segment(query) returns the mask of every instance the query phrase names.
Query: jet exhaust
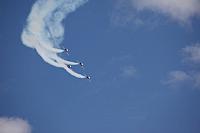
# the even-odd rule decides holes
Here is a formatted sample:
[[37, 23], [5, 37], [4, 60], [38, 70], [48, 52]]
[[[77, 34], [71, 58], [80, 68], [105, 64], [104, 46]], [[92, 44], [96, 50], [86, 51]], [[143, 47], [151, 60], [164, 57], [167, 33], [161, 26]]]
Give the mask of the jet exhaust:
[[59, 56], [60, 53], [66, 52], [66, 50], [65, 49], [61, 49], [61, 44], [64, 38], [64, 30], [63, 21], [67, 16], [70, 13], [74, 11], [79, 7], [88, 1], [89, 0], [37, 0], [33, 6], [29, 15], [27, 19], [27, 23], [23, 30], [21, 37], [21, 39], [24, 45], [31, 48], [36, 50], [37, 52], [45, 62], [51, 65], [56, 67], [65, 69], [67, 72], [74, 76], [78, 78], [87, 78], [87, 76], [82, 75], [70, 69], [68, 66], [76, 65], [80, 65], [80, 62], [75, 62], [69, 61], [64, 59]]

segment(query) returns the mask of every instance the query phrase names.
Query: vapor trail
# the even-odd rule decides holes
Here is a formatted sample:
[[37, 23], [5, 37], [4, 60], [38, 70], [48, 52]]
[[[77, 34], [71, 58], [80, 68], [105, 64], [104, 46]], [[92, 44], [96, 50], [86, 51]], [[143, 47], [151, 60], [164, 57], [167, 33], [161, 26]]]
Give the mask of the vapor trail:
[[78, 78], [85, 78], [87, 77], [80, 74], [79, 74], [68, 68], [68, 65], [78, 65], [81, 63], [77, 62], [74, 62], [62, 59], [59, 55], [59, 53], [66, 51], [60, 48], [60, 44], [62, 43], [64, 34], [64, 27], [62, 23], [64, 18], [70, 13], [74, 11], [80, 6], [87, 2], [89, 0], [37, 0], [35, 4], [33, 6], [29, 15], [27, 19], [27, 24], [24, 28], [21, 37], [23, 44], [27, 46], [28, 47], [35, 49], [45, 62], [56, 67], [65, 69], [68, 72], [72, 75]]

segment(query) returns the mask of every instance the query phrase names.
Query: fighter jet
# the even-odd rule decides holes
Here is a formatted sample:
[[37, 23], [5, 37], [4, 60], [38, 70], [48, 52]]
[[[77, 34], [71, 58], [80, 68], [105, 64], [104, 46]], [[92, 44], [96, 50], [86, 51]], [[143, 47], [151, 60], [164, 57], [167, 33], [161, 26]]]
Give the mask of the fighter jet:
[[85, 65], [81, 62], [79, 63], [82, 68], [83, 66]]
[[67, 65], [68, 68], [72, 68], [72, 66], [71, 65]]
[[69, 53], [69, 49], [65, 48], [63, 50], [68, 54]]
[[90, 80], [92, 78], [90, 76], [86, 76], [86, 79]]

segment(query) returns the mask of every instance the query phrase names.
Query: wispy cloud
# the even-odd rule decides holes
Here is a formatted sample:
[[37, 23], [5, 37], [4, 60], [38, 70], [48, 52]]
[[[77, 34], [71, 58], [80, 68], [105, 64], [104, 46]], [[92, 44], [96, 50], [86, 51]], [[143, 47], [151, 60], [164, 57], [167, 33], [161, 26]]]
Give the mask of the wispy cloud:
[[106, 67], [107, 71], [108, 69], [110, 70], [109, 73], [105, 73], [104, 77], [105, 76], [111, 78], [113, 80], [117, 80], [133, 78], [137, 78], [138, 74], [137, 66], [135, 65], [134, 56], [130, 54], [124, 54], [116, 56], [115, 56], [110, 59], [109, 60]]
[[31, 128], [28, 122], [22, 119], [18, 118], [10, 118], [2, 117], [4, 118], [0, 118], [0, 133], [31, 133]]
[[175, 20], [182, 22], [186, 22], [190, 21], [190, 19], [196, 15], [200, 15], [200, 1], [198, 0], [132, 0], [133, 6], [138, 9], [137, 10], [141, 11], [146, 10], [150, 10], [154, 12], [157, 12], [163, 14], [167, 16], [169, 16]]
[[183, 57], [184, 63], [188, 65], [186, 66], [190, 66], [189, 67], [187, 70], [183, 71], [182, 70], [174, 71], [169, 72], [168, 79], [163, 83], [171, 86], [175, 86], [183, 84], [190, 82], [194, 88], [195, 87], [200, 88], [200, 71], [198, 65], [199, 67], [200, 59], [200, 44], [198, 43], [195, 44], [187, 46], [181, 50], [184, 56]]
[[182, 49], [182, 51], [184, 55], [184, 61], [188, 62], [187, 61], [197, 64], [199, 64], [200, 62], [200, 44], [198, 43], [195, 44], [190, 46], [186, 46], [186, 47]]
[[191, 76], [186, 73], [186, 72], [178, 70], [179, 71], [173, 71], [169, 72], [168, 77], [169, 78], [165, 81], [163, 81], [164, 84], [172, 86], [177, 86], [178, 84], [178, 86], [191, 80], [192, 79]]
[[142, 20], [140, 20], [140, 19], [136, 17], [135, 13], [133, 13], [134, 11], [131, 4], [130, 5], [130, 0], [124, 1], [126, 0], [117, 0], [114, 7], [113, 11], [111, 15], [111, 19], [110, 19], [112, 24], [116, 26], [132, 25], [133, 22], [135, 26], [136, 25], [138, 25], [139, 26], [143, 24]]
[[133, 66], [125, 66], [121, 68], [121, 76], [127, 78], [132, 78], [136, 76], [137, 71], [135, 67]]
[[196, 72], [198, 73], [194, 74], [193, 78], [194, 76], [194, 82], [196, 87], [200, 87], [200, 72]]
[[[135, 24], [136, 26], [140, 26], [146, 24], [147, 23], [156, 24], [159, 19], [157, 16], [155, 19], [155, 14], [166, 16], [166, 17], [170, 18], [175, 21], [182, 24], [189, 24], [194, 17], [199, 16], [200, 16], [200, 1], [198, 0], [117, 0], [115, 7], [114, 12], [111, 18], [111, 22], [114, 24], [122, 25], [129, 24]], [[143, 12], [149, 12], [148, 16], [144, 16]]]

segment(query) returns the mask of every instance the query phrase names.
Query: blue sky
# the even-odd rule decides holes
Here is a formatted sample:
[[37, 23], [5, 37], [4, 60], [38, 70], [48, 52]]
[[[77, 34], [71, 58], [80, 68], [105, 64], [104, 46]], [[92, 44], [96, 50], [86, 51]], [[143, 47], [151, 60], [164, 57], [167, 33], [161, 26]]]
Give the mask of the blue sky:
[[[22, 0], [18, 3], [11, 0], [0, 0], [0, 43], [1, 41], [0, 50], [0, 117], [23, 119], [28, 122], [32, 129], [32, 133], [81, 133], [85, 132], [90, 133], [123, 133], [200, 133], [200, 72], [199, 68], [200, 62], [200, 21], [199, 17], [200, 13], [200, 3], [195, 0], [186, 0], [181, 4], [181, 0], [176, 0], [180, 5], [173, 6], [173, 0], [169, 0], [169, 3], [164, 3], [153, 0], [151, 4], [144, 0], [138, 1], [134, 0], [127, 2], [123, 0], [91, 0], [69, 15], [64, 22], [65, 30], [63, 45], [71, 50], [70, 56], [64, 55], [63, 58], [83, 61], [85, 65], [85, 70], [76, 69], [82, 73], [92, 75], [92, 82], [75, 78], [62, 69], [56, 68], [44, 62], [35, 50], [25, 47], [22, 43], [21, 38], [21, 34], [27, 18], [32, 6], [35, 2], [34, 0]], [[186, 10], [183, 5], [188, 5]], [[169, 11], [167, 7], [171, 7]]]

